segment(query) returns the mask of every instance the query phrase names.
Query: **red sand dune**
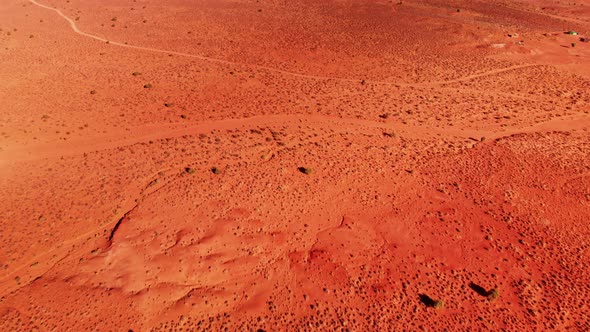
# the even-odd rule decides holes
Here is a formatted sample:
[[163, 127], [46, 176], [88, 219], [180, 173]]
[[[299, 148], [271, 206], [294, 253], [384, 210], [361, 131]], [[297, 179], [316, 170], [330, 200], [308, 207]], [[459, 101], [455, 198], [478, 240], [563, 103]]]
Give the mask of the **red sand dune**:
[[0, 3], [0, 226], [0, 331], [260, 331], [299, 330], [378, 331], [461, 330], [590, 331], [590, 42], [590, 2], [503, 0], [450, 1], [434, 0], [375, 1], [124, 0], [5, 0]]

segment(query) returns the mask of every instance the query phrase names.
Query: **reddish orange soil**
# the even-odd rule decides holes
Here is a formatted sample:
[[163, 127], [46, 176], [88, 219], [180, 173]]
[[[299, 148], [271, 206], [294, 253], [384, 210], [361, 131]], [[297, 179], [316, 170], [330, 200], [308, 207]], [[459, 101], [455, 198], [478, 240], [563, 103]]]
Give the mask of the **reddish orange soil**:
[[336, 331], [431, 331], [504, 330], [513, 331], [590, 331], [590, 42], [590, 1], [476, 0], [472, 1], [278, 0], [107, 0], [2, 0], [0, 12], [0, 331]]

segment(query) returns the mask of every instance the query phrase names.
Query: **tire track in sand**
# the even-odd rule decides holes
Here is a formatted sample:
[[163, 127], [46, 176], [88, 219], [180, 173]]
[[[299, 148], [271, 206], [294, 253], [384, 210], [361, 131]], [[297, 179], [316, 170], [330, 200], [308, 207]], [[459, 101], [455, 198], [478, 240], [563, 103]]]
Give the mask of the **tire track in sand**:
[[[51, 7], [40, 3], [35, 0], [28, 0], [33, 4], [39, 7], [56, 12], [61, 17], [67, 21], [74, 32], [80, 35], [102, 42], [121, 47], [163, 54], [168, 54], [197, 59], [210, 62], [238, 66], [244, 66], [294, 77], [317, 80], [328, 80], [344, 82], [352, 82], [356, 83], [361, 82], [361, 79], [354, 79], [316, 75], [298, 73], [267, 66], [243, 63], [187, 53], [160, 49], [127, 44], [109, 40], [83, 31], [78, 28], [75, 21], [56, 8]], [[415, 87], [425, 87], [467, 81], [472, 79], [524, 68], [542, 66], [539, 64], [526, 64], [522, 65], [516, 65], [508, 67], [470, 75], [460, 78], [443, 81], [437, 81], [418, 83], [404, 83], [373, 80], [364, 80], [367, 83], [382, 85], [388, 85], [400, 88]]]
[[468, 139], [472, 137], [484, 136], [490, 139], [495, 139], [521, 133], [527, 133], [572, 130], [588, 128], [589, 115], [580, 114], [557, 118], [532, 125], [500, 130], [462, 129], [449, 127], [445, 128], [376, 121], [372, 120], [334, 117], [335, 116], [292, 114], [294, 115], [265, 115], [234, 119], [228, 119], [213, 121], [206, 121], [189, 125], [182, 123], [148, 125], [134, 128], [129, 132], [98, 136], [57, 144], [51, 143], [20, 147], [7, 147], [0, 151], [0, 165], [6, 164], [72, 156], [120, 148], [146, 142], [210, 132], [214, 130], [227, 130], [244, 129], [259, 126], [273, 127], [306, 125], [315, 127], [358, 128], [366, 128], [388, 130], [393, 130], [405, 137], [421, 139], [443, 136]]
[[[342, 122], [349, 124], [374, 128], [390, 128], [405, 129], [413, 135], [422, 135], [436, 131], [461, 137], [471, 136], [475, 132], [479, 134], [486, 134], [491, 138], [498, 138], [520, 133], [554, 130], [565, 127], [580, 126], [579, 117], [551, 121], [524, 128], [515, 128], [509, 131], [497, 132], [490, 132], [471, 130], [462, 131], [423, 127], [415, 127], [404, 125], [393, 125], [376, 121], [347, 119], [328, 117], [291, 116], [284, 115], [280, 116], [265, 116], [242, 119], [222, 120], [213, 124], [206, 123], [176, 128], [165, 125], [162, 132], [157, 130], [142, 136], [130, 138], [123, 136], [112, 137], [111, 141], [104, 143], [104, 136], [85, 142], [91, 144], [68, 144], [48, 149], [44, 147], [29, 150], [13, 151], [17, 153], [12, 161], [42, 158], [52, 155], [63, 153], [74, 155], [88, 151], [98, 151], [145, 141], [147, 140], [192, 134], [196, 131], [224, 128], [232, 128], [238, 126], [259, 125], [262, 119], [266, 119], [271, 124], [290, 122], [298, 125], [302, 121], [307, 120], [317, 125], [316, 120], [321, 119], [325, 123], [338, 124]], [[51, 262], [53, 257], [60, 260], [71, 253], [68, 249], [98, 230], [113, 222], [109, 221], [77, 237], [61, 243], [57, 248], [45, 252], [13, 270], [0, 281], [0, 296], [19, 288], [7, 284], [12, 282], [11, 277], [30, 266], [33, 262], [45, 257]], [[251, 67], [297, 77], [313, 79], [346, 81], [347, 82], [357, 82], [359, 80], [301, 74], [259, 65], [250, 65], [196, 55], [125, 44], [110, 41], [110, 44], [122, 47], [160, 53], [172, 54], [225, 64], [238, 65], [246, 65]], [[453, 80], [418, 83], [398, 83], [375, 81], [370, 83], [393, 85], [399, 87], [426, 86], [440, 85], [469, 80], [484, 76], [493, 75], [515, 69], [530, 67], [535, 65], [519, 65], [506, 68], [493, 70], [478, 74], [474, 74]], [[106, 43], [106, 39], [79, 30], [74, 21], [57, 9], [43, 5], [33, 0], [28, 1], [40, 7], [54, 11], [63, 18], [67, 20], [74, 31], [79, 34]], [[122, 204], [126, 214], [137, 206], [136, 197], [145, 197], [135, 189], [131, 189], [135, 194], [130, 194], [128, 200]], [[47, 264], [44, 272], [36, 275], [42, 275], [53, 267], [55, 264]], [[35, 154], [36, 149], [45, 153]], [[419, 128], [418, 132], [413, 131]]]
[[[199, 124], [195, 126], [183, 126], [179, 128], [170, 127], [157, 130], [150, 128], [144, 136], [130, 138], [126, 136], [104, 143], [104, 138], [99, 137], [93, 139], [93, 143], [76, 143], [50, 148], [44, 147], [36, 148], [49, 156], [37, 155], [32, 156], [38, 158], [46, 157], [60, 153], [65, 153], [69, 155], [77, 155], [85, 152], [112, 149], [145, 141], [151, 139], [177, 137], [187, 135], [193, 135], [199, 131], [216, 129], [245, 128], [252, 126], [282, 126], [287, 125], [300, 126], [304, 125], [337, 128], [339, 132], [351, 132], [349, 128], [341, 124], [355, 126], [357, 130], [366, 129], [404, 129], [400, 136], [411, 136], [424, 138], [427, 134], [436, 137], [439, 133], [466, 139], [472, 136], [485, 136], [489, 138], [488, 142], [518, 134], [580, 129], [588, 128], [587, 115], [580, 115], [560, 118], [530, 126], [501, 131], [492, 131], [448, 129], [421, 127], [416, 127], [400, 124], [390, 124], [376, 121], [355, 119], [343, 119], [324, 116], [296, 116], [280, 115], [278, 116], [265, 116], [240, 119], [223, 120], [210, 123]], [[149, 184], [160, 171], [128, 185], [124, 191], [126, 196], [120, 204], [119, 213], [105, 222], [101, 223], [80, 235], [62, 242], [57, 246], [29, 259], [25, 262], [14, 268], [0, 279], [0, 297], [11, 293], [42, 276], [53, 268], [57, 263], [73, 253], [81, 249], [84, 241], [104, 230], [111, 229], [116, 222], [137, 208], [145, 199], [164, 187], [170, 184], [178, 178], [178, 174], [172, 175], [172, 179], [155, 188], [148, 190]], [[17, 274], [23, 279], [23, 283], [17, 284], [11, 279]], [[178, 169], [181, 165], [177, 167], [168, 167], [168, 171]], [[275, 155], [281, 151], [270, 151]], [[265, 118], [267, 122], [260, 120]]]

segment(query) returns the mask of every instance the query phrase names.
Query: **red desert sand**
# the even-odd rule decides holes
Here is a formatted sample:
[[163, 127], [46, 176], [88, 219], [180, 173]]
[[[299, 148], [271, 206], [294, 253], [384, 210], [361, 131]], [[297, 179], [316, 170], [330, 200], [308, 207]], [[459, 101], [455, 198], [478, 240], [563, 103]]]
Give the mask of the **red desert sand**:
[[10, 331], [576, 331], [590, 331], [590, 1], [518, 0], [165, 0], [1, 0], [0, 9], [0, 331]]

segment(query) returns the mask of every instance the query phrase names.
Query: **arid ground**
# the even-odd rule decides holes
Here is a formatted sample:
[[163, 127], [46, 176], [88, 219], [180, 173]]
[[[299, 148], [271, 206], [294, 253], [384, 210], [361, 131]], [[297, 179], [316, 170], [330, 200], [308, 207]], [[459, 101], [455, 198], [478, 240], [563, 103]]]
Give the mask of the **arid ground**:
[[522, 0], [107, 0], [1, 0], [0, 5], [0, 331], [534, 331], [590, 331], [590, 1]]

